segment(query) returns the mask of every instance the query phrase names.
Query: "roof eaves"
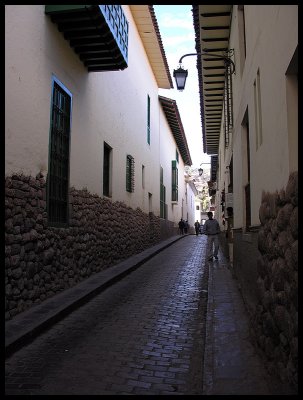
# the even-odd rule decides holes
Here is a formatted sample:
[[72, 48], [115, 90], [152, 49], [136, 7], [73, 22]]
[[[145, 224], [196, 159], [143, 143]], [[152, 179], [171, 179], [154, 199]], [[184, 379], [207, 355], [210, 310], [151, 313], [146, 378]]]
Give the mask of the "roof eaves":
[[165, 67], [165, 69], [172, 89], [174, 87], [173, 84], [172, 78], [170, 73], [168, 64], [165, 52], [162, 41], [156, 16], [152, 5], [148, 5], [149, 9], [152, 20], [157, 37], [159, 45]]
[[[201, 57], [197, 57], [197, 63], [196, 61], [198, 73], [199, 90], [200, 102], [200, 111], [202, 131], [203, 148], [203, 152], [206, 153], [207, 152], [206, 145], [205, 123], [204, 110], [203, 89], [202, 70], [202, 66]], [[195, 35], [195, 40], [196, 44], [195, 46], [197, 54], [201, 52], [200, 39], [199, 13], [199, 5], [192, 5], [193, 20]]]
[[166, 117], [171, 129], [182, 158], [186, 166], [187, 165], [192, 165], [192, 160], [190, 154], [186, 137], [181, 119], [177, 105], [176, 101], [159, 95], [159, 99]]

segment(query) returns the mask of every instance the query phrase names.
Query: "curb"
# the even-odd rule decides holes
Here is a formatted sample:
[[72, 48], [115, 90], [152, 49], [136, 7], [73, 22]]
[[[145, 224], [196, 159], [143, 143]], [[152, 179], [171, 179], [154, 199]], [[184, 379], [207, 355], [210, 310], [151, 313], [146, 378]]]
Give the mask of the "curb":
[[178, 236], [174, 236], [131, 257], [107, 269], [94, 274], [75, 286], [63, 291], [19, 314], [5, 323], [5, 357], [9, 356], [21, 347], [29, 343], [42, 332], [80, 306], [84, 304], [111, 285], [136, 269], [151, 258], [185, 236]]

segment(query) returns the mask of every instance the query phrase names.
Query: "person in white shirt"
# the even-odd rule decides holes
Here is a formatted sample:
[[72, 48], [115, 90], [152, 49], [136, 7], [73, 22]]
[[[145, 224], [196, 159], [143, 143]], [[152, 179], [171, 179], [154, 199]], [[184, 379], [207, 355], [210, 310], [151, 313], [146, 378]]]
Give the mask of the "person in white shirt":
[[207, 214], [209, 219], [205, 221], [205, 223], [203, 227], [203, 233], [207, 235], [207, 250], [206, 248], [207, 253], [206, 254], [208, 261], [212, 261], [214, 256], [216, 260], [218, 259], [219, 241], [220, 226], [217, 220], [213, 218], [213, 214], [212, 212], [208, 212]]

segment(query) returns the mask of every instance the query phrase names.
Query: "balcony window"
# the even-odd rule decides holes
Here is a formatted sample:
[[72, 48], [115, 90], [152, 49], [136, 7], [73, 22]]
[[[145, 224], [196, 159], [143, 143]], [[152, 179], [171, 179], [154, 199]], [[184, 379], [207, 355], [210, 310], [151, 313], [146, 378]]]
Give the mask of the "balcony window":
[[89, 71], [106, 71], [123, 70], [128, 66], [127, 62], [128, 58], [128, 23], [123, 12], [121, 5], [45, 5], [45, 12], [58, 27], [59, 30]]

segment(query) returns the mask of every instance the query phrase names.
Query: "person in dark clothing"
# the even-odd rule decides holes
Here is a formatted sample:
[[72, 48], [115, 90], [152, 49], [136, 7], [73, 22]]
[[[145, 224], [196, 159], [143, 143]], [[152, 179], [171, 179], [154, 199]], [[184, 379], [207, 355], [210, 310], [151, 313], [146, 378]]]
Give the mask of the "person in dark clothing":
[[178, 224], [179, 228], [180, 235], [183, 235], [184, 233], [184, 229], [185, 223], [183, 219], [181, 218]]
[[187, 219], [184, 223], [184, 233], [187, 234], [188, 232], [189, 225]]
[[197, 219], [194, 225], [195, 227], [196, 236], [200, 235], [199, 234], [200, 228], [200, 224], [198, 220]]

